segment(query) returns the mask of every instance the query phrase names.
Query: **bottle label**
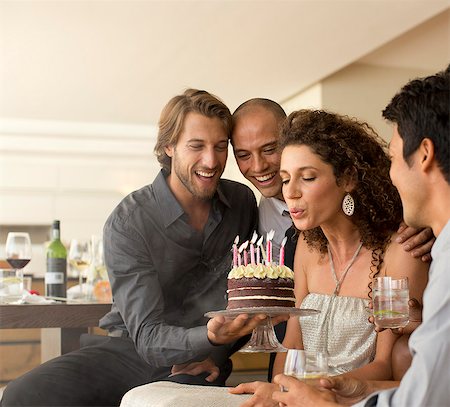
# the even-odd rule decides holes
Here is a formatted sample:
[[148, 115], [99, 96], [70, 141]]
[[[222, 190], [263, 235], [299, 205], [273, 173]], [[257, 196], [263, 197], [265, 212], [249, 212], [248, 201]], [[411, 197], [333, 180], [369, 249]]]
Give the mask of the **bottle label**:
[[47, 261], [47, 272], [45, 275], [45, 284], [64, 284], [65, 280], [66, 266], [67, 268], [66, 259], [64, 258], [48, 258]]
[[45, 278], [45, 284], [63, 284], [64, 282], [64, 273], [54, 272], [50, 272], [52, 273], [46, 273]]

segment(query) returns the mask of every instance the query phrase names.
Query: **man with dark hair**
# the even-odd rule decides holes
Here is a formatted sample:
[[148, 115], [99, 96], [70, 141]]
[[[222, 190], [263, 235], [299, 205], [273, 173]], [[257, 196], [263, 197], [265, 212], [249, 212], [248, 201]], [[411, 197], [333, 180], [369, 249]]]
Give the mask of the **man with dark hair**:
[[328, 390], [318, 390], [293, 378], [282, 375], [277, 375], [274, 381], [288, 390], [284, 393], [278, 392], [273, 394], [274, 400], [289, 407], [304, 406], [334, 406], [341, 402], [346, 405], [358, 402], [357, 406], [443, 406], [449, 404], [450, 396], [450, 317], [450, 274], [448, 267], [450, 255], [450, 72], [449, 66], [445, 71], [432, 76], [411, 81], [395, 96], [383, 112], [383, 116], [394, 124], [393, 136], [390, 145], [392, 160], [390, 175], [402, 199], [405, 222], [415, 227], [431, 227], [437, 239], [432, 249], [432, 261], [429, 273], [429, 281], [424, 294], [423, 322], [412, 334], [409, 343], [413, 361], [401, 382], [383, 382], [365, 381], [347, 377], [338, 377], [320, 380], [320, 384]]
[[[126, 391], [136, 386], [159, 380], [171, 380], [186, 383], [223, 385], [231, 370], [231, 345], [214, 345], [208, 337], [205, 312], [226, 308], [227, 275], [232, 263], [230, 247], [237, 234], [243, 239], [249, 238], [256, 227], [257, 209], [254, 196], [249, 188], [236, 182], [220, 179], [226, 163], [232, 116], [227, 107], [214, 96], [204, 91], [188, 89], [184, 94], [174, 97], [163, 110], [159, 124], [159, 133], [155, 151], [163, 168], [152, 183], [130, 194], [113, 210], [104, 227], [105, 258], [113, 294], [112, 310], [100, 321], [100, 326], [110, 332], [108, 337], [86, 336], [81, 349], [52, 360], [10, 383], [4, 393], [1, 406], [117, 406]], [[196, 361], [204, 367], [202, 375], [170, 375], [182, 371], [183, 363], [192, 366]], [[256, 317], [246, 322], [249, 329], [259, 321]]]

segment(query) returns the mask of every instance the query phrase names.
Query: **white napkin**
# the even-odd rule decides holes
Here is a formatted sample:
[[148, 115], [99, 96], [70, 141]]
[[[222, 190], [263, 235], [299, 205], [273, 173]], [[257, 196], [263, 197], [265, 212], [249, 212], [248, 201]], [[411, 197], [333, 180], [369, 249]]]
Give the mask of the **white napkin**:
[[48, 299], [42, 296], [34, 294], [30, 294], [28, 291], [24, 290], [20, 303], [31, 304], [51, 304], [56, 302], [56, 301]]
[[140, 407], [144, 406], [159, 407], [225, 407], [237, 407], [252, 396], [248, 394], [244, 395], [237, 395], [228, 393], [228, 389], [224, 387], [190, 385], [175, 383], [163, 381], [164, 382], [155, 382], [137, 387], [133, 388], [125, 394], [121, 401], [120, 407]]
[[76, 285], [71, 287], [67, 290], [67, 298], [72, 300], [75, 299], [81, 299], [92, 298], [93, 296], [93, 288], [92, 284], [88, 284], [84, 283], [82, 284], [82, 288], [80, 291], [80, 285]]

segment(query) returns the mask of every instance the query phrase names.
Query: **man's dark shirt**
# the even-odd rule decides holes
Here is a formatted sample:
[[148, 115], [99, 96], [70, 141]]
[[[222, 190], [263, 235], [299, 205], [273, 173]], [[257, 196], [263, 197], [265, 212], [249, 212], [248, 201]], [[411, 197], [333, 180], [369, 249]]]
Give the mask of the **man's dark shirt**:
[[126, 330], [133, 340], [139, 355], [152, 366], [170, 366], [194, 360], [202, 360], [210, 355], [219, 365], [228, 357], [227, 348], [222, 346], [213, 346], [207, 339], [205, 312], [226, 308], [227, 275], [232, 265], [231, 249], [234, 238], [239, 235], [241, 241], [248, 239], [256, 228], [257, 210], [255, 197], [248, 187], [233, 181], [221, 180], [213, 200], [208, 220], [202, 233], [189, 226], [187, 216], [167, 185], [165, 172], [161, 171], [152, 184], [130, 194], [116, 207], [105, 224], [104, 231], [105, 258], [113, 293], [113, 303], [111, 311], [100, 322], [101, 327], [108, 330]]

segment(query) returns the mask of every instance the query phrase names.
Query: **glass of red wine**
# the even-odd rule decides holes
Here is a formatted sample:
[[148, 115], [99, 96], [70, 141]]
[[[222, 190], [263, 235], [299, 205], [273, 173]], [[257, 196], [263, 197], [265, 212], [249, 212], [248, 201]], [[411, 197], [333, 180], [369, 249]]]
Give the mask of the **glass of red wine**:
[[28, 233], [18, 232], [9, 232], [7, 236], [6, 244], [5, 248], [6, 254], [6, 259], [12, 268], [17, 269], [22, 269], [30, 262], [31, 258], [31, 254], [32, 250], [30, 237]]
[[[10, 232], [7, 236], [6, 244], [5, 248], [7, 261], [13, 270], [3, 270], [2, 281], [2, 290], [3, 302], [10, 303], [19, 304], [23, 303], [23, 274], [22, 269], [28, 264], [31, 259], [31, 253], [32, 251], [30, 237], [28, 233], [18, 232]], [[5, 273], [9, 273], [7, 277], [5, 279]]]

